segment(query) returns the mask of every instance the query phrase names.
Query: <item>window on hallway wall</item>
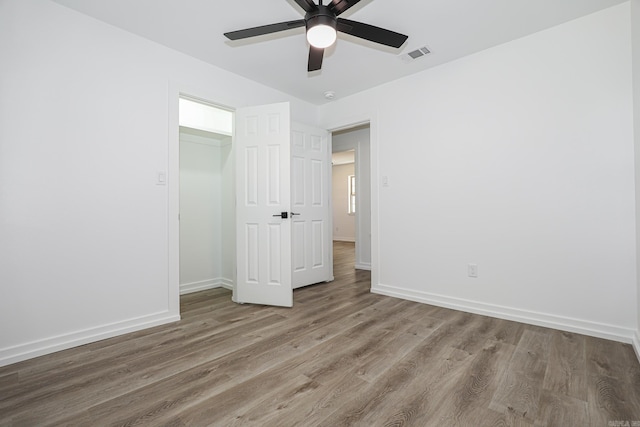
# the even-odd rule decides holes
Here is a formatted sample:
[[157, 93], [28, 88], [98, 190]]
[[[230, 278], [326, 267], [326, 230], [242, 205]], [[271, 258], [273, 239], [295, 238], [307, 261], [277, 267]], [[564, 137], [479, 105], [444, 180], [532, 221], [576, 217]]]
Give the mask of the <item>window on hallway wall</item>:
[[355, 214], [356, 206], [356, 186], [355, 175], [348, 175], [348, 213], [351, 215]]

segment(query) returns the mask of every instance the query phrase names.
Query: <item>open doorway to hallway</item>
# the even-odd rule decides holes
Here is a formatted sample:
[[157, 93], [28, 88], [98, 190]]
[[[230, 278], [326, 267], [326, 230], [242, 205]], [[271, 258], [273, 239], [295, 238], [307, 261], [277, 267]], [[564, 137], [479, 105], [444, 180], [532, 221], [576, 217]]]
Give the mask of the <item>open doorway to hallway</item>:
[[334, 245], [345, 246], [340, 243], [350, 243], [354, 248], [354, 256], [351, 268], [362, 270], [371, 270], [371, 171], [370, 124], [361, 125], [332, 132], [333, 173], [333, 187], [332, 191], [333, 205], [333, 233]]

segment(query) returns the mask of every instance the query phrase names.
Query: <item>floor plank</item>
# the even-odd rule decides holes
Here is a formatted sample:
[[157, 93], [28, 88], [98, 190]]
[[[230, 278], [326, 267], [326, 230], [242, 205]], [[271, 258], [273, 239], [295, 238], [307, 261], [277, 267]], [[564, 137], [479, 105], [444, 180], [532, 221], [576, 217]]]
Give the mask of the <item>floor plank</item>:
[[94, 425], [103, 426], [137, 425], [186, 426], [351, 426], [589, 426], [630, 425], [640, 420], [640, 366], [630, 345], [402, 300], [370, 293], [370, 272], [354, 269], [354, 244], [334, 242], [334, 281], [295, 290], [293, 309], [234, 304], [227, 289], [208, 290], [181, 296], [181, 321], [172, 324], [155, 327], [0, 368], [0, 426]]
[[587, 400], [585, 337], [573, 333], [558, 331], [553, 331], [549, 360], [544, 381], [543, 389], [569, 397], [573, 397], [583, 401]]

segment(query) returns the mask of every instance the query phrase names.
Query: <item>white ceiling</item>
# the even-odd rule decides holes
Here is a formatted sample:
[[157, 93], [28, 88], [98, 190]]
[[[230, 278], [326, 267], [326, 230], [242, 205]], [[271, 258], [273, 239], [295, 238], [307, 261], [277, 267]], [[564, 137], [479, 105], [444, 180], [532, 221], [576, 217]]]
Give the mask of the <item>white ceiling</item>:
[[[223, 36], [224, 32], [289, 20], [302, 19], [304, 14], [293, 0], [74, 0], [52, 0], [58, 3], [212, 64], [315, 104], [329, 103], [324, 97], [325, 91], [334, 91], [337, 99], [553, 26], [626, 1], [622, 0], [364, 0], [340, 16], [385, 28], [408, 35], [408, 41], [398, 50], [381, 46], [340, 33], [337, 43], [326, 51], [322, 71], [307, 73], [308, 47], [303, 28], [231, 43]], [[410, 63], [403, 62], [399, 56], [426, 45], [433, 53]]]

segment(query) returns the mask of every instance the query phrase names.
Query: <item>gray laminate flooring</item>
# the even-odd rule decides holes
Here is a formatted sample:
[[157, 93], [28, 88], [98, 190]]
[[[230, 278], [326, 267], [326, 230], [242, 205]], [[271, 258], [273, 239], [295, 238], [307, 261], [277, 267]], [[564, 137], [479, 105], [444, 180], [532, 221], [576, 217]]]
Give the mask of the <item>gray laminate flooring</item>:
[[228, 290], [218, 289], [182, 296], [180, 322], [117, 337], [0, 368], [0, 425], [33, 426], [58, 425], [81, 426], [143, 425], [162, 426], [533, 426], [640, 426], [640, 366], [630, 345], [370, 294], [370, 274], [353, 268], [353, 244], [335, 242], [335, 281], [295, 290], [293, 309], [233, 304]]

